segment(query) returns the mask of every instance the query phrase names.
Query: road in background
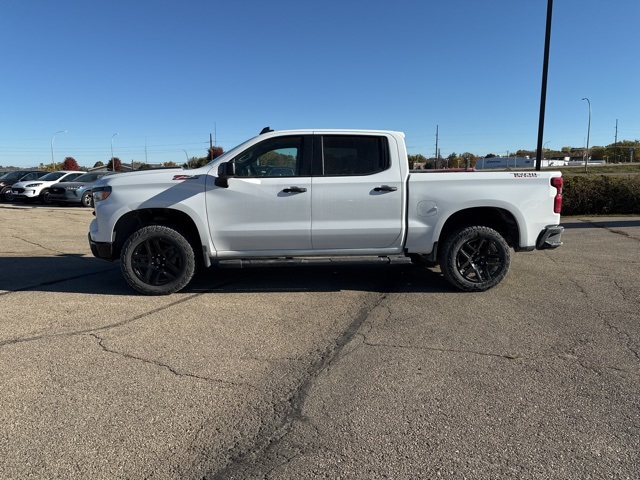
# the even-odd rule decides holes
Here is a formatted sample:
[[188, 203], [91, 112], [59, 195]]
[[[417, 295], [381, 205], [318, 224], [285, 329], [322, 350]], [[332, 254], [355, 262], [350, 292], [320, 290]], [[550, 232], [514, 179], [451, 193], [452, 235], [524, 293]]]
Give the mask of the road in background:
[[640, 218], [565, 219], [565, 246], [553, 251], [514, 254], [510, 275], [497, 287], [485, 293], [465, 294], [451, 290], [438, 273], [407, 265], [392, 266], [268, 268], [211, 271], [180, 293], [161, 298], [136, 295], [123, 281], [118, 265], [92, 258], [85, 237], [92, 215], [88, 209], [0, 204], [0, 221], [5, 228], [0, 239], [0, 443], [0, 478], [156, 478], [160, 479], [421, 478], [634, 478], [640, 477], [640, 284]]

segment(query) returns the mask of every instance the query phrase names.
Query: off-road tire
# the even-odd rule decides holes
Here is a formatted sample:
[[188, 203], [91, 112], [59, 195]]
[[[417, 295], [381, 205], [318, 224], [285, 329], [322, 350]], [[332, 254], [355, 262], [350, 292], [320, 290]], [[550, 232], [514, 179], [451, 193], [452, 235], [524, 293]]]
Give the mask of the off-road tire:
[[195, 273], [195, 256], [192, 246], [182, 233], [168, 226], [156, 225], [149, 225], [141, 228], [134, 232], [126, 241], [122, 249], [120, 258], [122, 272], [127, 282], [138, 292], [148, 295], [166, 295], [179, 291], [187, 285]]
[[440, 256], [440, 264], [441, 270], [446, 280], [455, 287], [464, 291], [485, 291], [500, 283], [507, 273], [510, 265], [510, 249], [504, 238], [496, 230], [483, 226], [470, 226], [454, 232], [444, 241]]

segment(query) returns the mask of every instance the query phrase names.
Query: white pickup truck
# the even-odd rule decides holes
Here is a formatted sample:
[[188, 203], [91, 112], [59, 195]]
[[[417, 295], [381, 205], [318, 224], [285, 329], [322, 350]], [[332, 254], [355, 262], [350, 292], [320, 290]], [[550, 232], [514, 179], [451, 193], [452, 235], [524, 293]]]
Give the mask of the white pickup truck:
[[403, 133], [390, 131], [338, 130], [305, 130], [275, 131], [265, 128], [261, 133], [200, 168], [149, 170], [104, 177], [93, 186], [95, 217], [90, 226], [89, 243], [96, 258], [119, 260], [126, 281], [140, 293], [156, 295], [176, 292], [187, 286], [198, 267], [221, 266], [246, 266], [289, 262], [306, 263], [340, 257], [388, 261], [399, 256], [430, 267], [439, 264], [445, 280], [463, 291], [484, 291], [501, 282], [510, 267], [510, 247], [517, 251], [560, 247], [563, 227], [559, 226], [562, 197], [561, 172], [496, 172], [410, 171]]

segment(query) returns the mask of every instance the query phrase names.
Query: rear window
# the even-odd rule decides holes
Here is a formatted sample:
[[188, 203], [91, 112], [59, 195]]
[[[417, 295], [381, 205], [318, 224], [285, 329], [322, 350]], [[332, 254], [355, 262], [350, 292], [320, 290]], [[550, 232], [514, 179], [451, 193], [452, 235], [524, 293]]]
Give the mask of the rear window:
[[368, 175], [383, 171], [389, 168], [388, 141], [386, 137], [341, 135], [323, 136], [323, 174], [327, 176], [338, 175]]

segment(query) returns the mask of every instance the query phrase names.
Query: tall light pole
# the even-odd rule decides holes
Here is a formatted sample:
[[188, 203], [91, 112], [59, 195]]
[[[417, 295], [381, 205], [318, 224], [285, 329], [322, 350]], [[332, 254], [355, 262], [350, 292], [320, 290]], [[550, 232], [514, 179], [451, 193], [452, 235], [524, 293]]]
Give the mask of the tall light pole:
[[120, 134], [118, 133], [114, 133], [111, 138], [111, 156], [112, 166], [112, 170], [115, 171], [115, 166], [113, 150], [113, 138], [118, 135]]
[[51, 141], [51, 145], [52, 165], [52, 171], [55, 171], [54, 149], [54, 140], [57, 134], [58, 135], [60, 133], [65, 133], [68, 131], [64, 130], [66, 131], [59, 131], [55, 133], [52, 137]]
[[586, 153], [585, 168], [585, 172], [589, 171], [588, 170], [589, 150], [590, 125], [591, 119], [591, 106], [590, 101], [589, 99], [585, 97], [586, 98], [582, 98], [582, 100], [586, 100], [588, 103], [589, 112], [588, 119], [588, 128], [586, 144]]
[[186, 156], [187, 161], [186, 166], [187, 164], [187, 168], [189, 168], [189, 164], [190, 162], [188, 154], [186, 150], [184, 148], [183, 150]]
[[541, 92], [540, 111], [538, 133], [538, 138], [536, 152], [536, 171], [540, 171], [542, 162], [542, 153], [544, 130], [544, 124], [546, 104], [546, 98], [548, 75], [548, 70], [550, 46], [552, 15], [553, 0], [548, 0], [547, 9], [546, 29], [543, 62], [542, 85]]

